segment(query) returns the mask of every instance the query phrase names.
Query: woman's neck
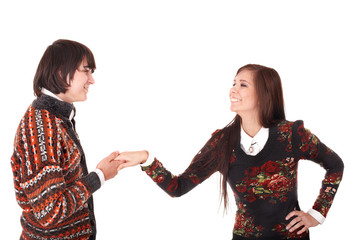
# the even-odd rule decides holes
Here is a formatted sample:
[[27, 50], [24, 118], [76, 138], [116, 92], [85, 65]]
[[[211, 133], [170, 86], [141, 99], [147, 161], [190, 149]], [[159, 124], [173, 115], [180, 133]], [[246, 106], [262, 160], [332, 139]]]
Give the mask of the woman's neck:
[[254, 117], [249, 117], [249, 118], [244, 116], [242, 119], [242, 124], [241, 124], [243, 129], [250, 137], [254, 137], [260, 130], [262, 126], [257, 117], [253, 116]]

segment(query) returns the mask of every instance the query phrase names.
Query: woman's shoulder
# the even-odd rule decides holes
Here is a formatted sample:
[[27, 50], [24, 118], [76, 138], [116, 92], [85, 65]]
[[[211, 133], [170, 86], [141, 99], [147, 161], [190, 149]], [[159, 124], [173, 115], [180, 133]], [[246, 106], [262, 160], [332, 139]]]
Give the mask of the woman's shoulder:
[[304, 124], [303, 121], [303, 120], [290, 121], [288, 120], [284, 120], [280, 122], [277, 125], [278, 128], [291, 128], [295, 126], [302, 126]]
[[299, 134], [299, 132], [304, 132], [304, 124], [302, 120], [291, 121], [287, 120], [284, 120], [277, 124], [276, 128], [277, 128], [276, 132], [280, 135], [286, 135], [290, 138], [293, 136], [298, 136]]

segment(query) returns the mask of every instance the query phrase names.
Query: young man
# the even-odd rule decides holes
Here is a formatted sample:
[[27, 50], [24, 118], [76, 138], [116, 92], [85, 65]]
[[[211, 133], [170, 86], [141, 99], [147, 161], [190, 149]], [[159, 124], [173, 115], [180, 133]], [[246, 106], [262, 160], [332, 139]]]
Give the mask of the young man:
[[96, 171], [88, 173], [84, 153], [75, 129], [75, 109], [72, 103], [86, 100], [89, 87], [95, 82], [92, 76], [95, 66], [94, 56], [88, 48], [80, 43], [68, 40], [57, 40], [47, 48], [39, 64], [34, 80], [34, 92], [37, 97], [27, 110], [19, 125], [14, 142], [14, 151], [11, 161], [17, 202], [23, 210], [21, 221], [23, 230], [20, 239], [95, 239], [96, 231], [92, 194], [101, 187], [105, 181], [114, 177], [117, 173], [118, 161], [112, 160], [119, 155], [115, 151], [98, 163]]

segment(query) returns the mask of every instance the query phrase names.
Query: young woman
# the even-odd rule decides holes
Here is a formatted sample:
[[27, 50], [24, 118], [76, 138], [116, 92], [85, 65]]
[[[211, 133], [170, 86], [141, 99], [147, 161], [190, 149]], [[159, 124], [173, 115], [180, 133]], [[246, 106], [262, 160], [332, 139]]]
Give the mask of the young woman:
[[[118, 169], [141, 164], [143, 170], [165, 191], [174, 198], [186, 193], [217, 171], [222, 175], [222, 195], [226, 206], [227, 196], [227, 181], [233, 191], [238, 208], [233, 231], [233, 240], [252, 239], [274, 240], [283, 239], [309, 239], [309, 233], [308, 228], [313, 227], [323, 222], [329, 210], [342, 177], [343, 169], [343, 163], [336, 153], [323, 144], [318, 138], [305, 128], [302, 121], [290, 122], [285, 119], [283, 95], [281, 81], [277, 72], [273, 69], [259, 65], [249, 64], [239, 69], [230, 92], [231, 111], [238, 113], [233, 121], [224, 128], [215, 132], [211, 138], [194, 158], [188, 168], [181, 175], [175, 176], [163, 167], [162, 163], [150, 156], [147, 151], [129, 152], [122, 153], [115, 159], [125, 161]], [[327, 170], [320, 193], [316, 200], [312, 209], [306, 213], [300, 210], [297, 198], [297, 167], [299, 159], [308, 159], [321, 165]]]

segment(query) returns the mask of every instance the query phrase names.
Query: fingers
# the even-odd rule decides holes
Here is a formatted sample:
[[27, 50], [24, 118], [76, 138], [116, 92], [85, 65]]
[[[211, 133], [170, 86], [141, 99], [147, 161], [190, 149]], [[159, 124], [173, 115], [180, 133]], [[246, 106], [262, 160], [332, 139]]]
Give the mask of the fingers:
[[302, 221], [302, 218], [300, 217], [302, 213], [301, 211], [293, 211], [286, 216], [286, 220], [288, 220], [293, 217], [295, 217], [285, 228], [291, 232], [292, 232], [296, 229], [297, 229], [302, 226], [300, 222]]
[[107, 157], [104, 159], [109, 161], [107, 162], [113, 162], [113, 161], [117, 162], [117, 167], [114, 168], [118, 171], [119, 171], [123, 169], [123, 168], [136, 166], [142, 162], [142, 158], [143, 160], [147, 157], [145, 155], [149, 154], [145, 151], [141, 151], [125, 152], [120, 153], [117, 151], [116, 151], [112, 153]]
[[124, 164], [120, 164], [117, 169], [118, 172], [124, 168], [128, 167], [126, 165], [128, 164], [122, 163]]
[[123, 154], [119, 154], [114, 160], [119, 160], [120, 161], [125, 160], [125, 158]]
[[133, 156], [134, 158], [133, 152], [122, 152], [120, 153], [116, 156], [114, 160], [126, 161], [130, 161], [132, 158]]
[[297, 229], [298, 229], [304, 225], [301, 218], [300, 217], [296, 217], [298, 218], [293, 219], [290, 223], [286, 228], [288, 230], [291, 232], [292, 232]]
[[286, 216], [286, 220], [290, 220], [289, 219], [297, 214], [297, 211], [293, 211], [291, 212]]
[[307, 232], [308, 227], [304, 226], [301, 230], [296, 233], [299, 235], [305, 232], [306, 230]]
[[147, 155], [146, 151], [130, 151], [132, 152], [127, 151], [129, 152], [122, 152], [114, 159], [117, 160], [123, 161], [127, 163], [129, 162], [131, 164], [127, 165], [123, 165], [126, 167], [131, 167], [139, 164], [143, 162], [144, 159], [145, 161], [147, 157], [144, 155]]
[[107, 158], [110, 162], [114, 160], [115, 160], [115, 157], [116, 159], [119, 155], [119, 151], [114, 151], [116, 152], [112, 152]]
[[117, 171], [119, 171], [125, 168], [130, 167], [135, 165], [131, 162], [123, 162], [125, 163], [120, 164], [117, 169]]
[[100, 169], [103, 173], [106, 181], [116, 176], [118, 172], [117, 170], [118, 166], [123, 162], [118, 161], [114, 161], [114, 159], [120, 154], [118, 153], [120, 152], [117, 151], [113, 152], [109, 155], [103, 159], [99, 162], [96, 168]]
[[303, 228], [296, 233], [299, 235], [303, 233], [309, 229], [311, 227], [318, 225], [318, 223], [314, 221], [313, 222], [313, 217], [307, 213], [306, 213], [302, 211], [293, 211], [286, 216], [286, 220], [288, 220], [292, 217], [294, 217], [294, 218], [285, 228], [291, 232], [301, 228], [303, 225]]

